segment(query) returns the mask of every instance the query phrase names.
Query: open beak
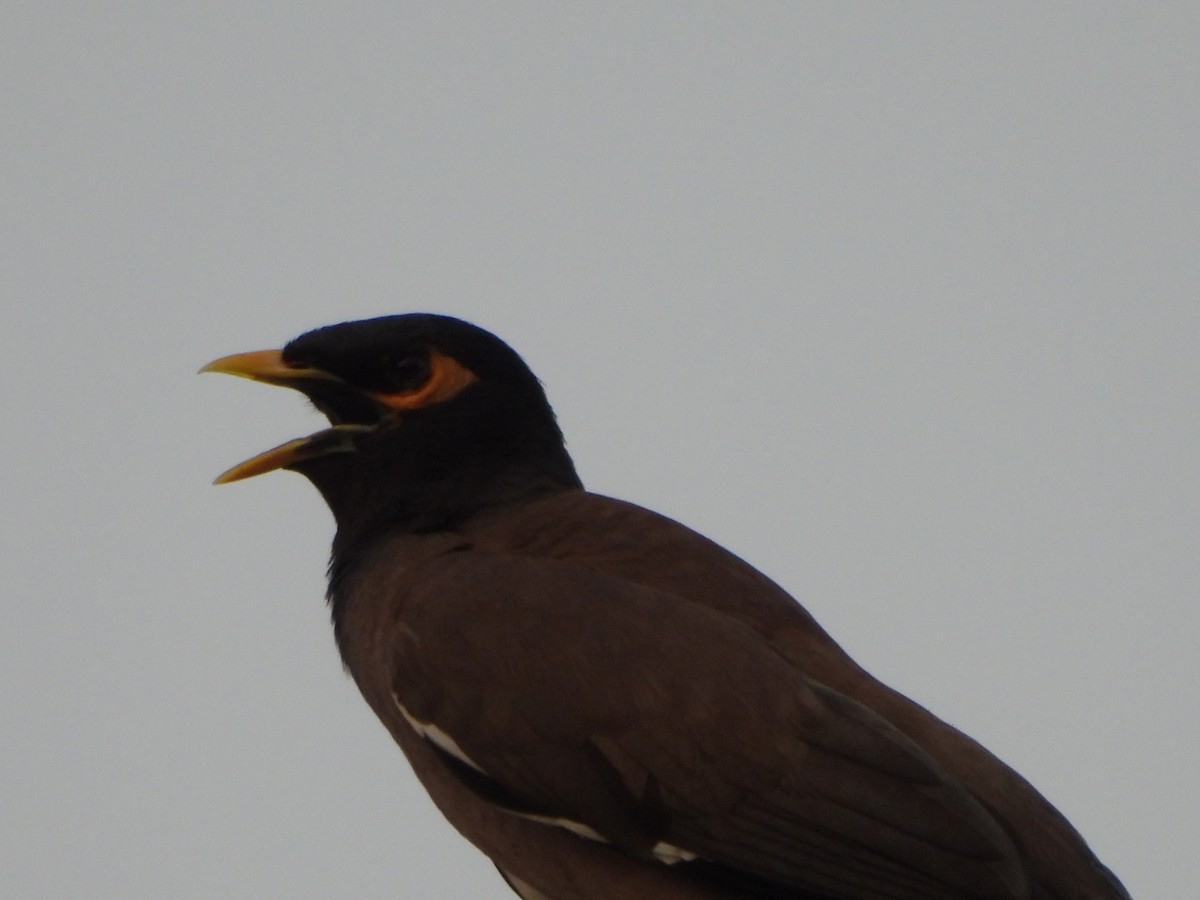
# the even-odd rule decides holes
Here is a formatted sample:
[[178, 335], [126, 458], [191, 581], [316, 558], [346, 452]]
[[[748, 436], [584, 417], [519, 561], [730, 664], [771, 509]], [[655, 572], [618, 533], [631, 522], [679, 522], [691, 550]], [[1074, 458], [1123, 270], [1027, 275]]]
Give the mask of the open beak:
[[301, 367], [291, 366], [286, 363], [280, 350], [264, 350], [234, 354], [217, 359], [203, 366], [198, 373], [213, 372], [238, 376], [270, 384], [301, 389], [304, 382], [314, 380], [340, 380], [335, 376], [316, 367]]
[[[339, 423], [304, 438], [292, 440], [237, 464], [217, 477], [213, 484], [225, 484], [279, 469], [290, 468], [302, 462], [331, 454], [356, 451], [354, 436], [375, 429], [375, 424]], [[349, 389], [337, 376], [315, 367], [291, 366], [285, 362], [280, 350], [264, 350], [230, 355], [215, 360], [200, 368], [199, 373], [214, 372], [233, 375], [269, 384], [292, 388], [311, 396], [314, 389], [325, 387]]]

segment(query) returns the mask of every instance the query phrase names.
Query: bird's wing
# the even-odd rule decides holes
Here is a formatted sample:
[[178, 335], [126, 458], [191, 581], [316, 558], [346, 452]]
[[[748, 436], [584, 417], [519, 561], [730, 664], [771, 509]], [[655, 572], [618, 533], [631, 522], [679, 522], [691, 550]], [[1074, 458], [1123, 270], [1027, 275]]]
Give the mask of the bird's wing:
[[1013, 898], [1026, 896], [1023, 869], [1010, 839], [985, 808], [904, 735], [862, 705], [804, 676], [755, 631], [728, 616], [680, 598], [556, 561], [466, 551], [441, 557], [412, 572], [389, 648], [394, 701], [411, 726], [440, 748], [446, 761], [485, 801], [683, 870], [706, 871], [753, 896], [802, 896], [802, 892], [836, 898]]

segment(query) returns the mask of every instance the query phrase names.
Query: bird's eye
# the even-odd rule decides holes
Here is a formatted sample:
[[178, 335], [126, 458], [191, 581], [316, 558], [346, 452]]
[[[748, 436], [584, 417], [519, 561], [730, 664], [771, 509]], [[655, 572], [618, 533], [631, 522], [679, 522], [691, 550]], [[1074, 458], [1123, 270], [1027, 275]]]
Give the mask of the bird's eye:
[[384, 363], [384, 375], [392, 391], [403, 392], [415, 390], [423, 386], [430, 377], [430, 367], [427, 359], [423, 357], [408, 356], [399, 358], [385, 358]]

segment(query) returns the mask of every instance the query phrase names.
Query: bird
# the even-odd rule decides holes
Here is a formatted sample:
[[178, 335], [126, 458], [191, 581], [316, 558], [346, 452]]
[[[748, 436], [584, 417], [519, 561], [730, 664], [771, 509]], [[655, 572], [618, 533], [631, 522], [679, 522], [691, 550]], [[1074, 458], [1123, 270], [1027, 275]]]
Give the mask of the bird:
[[667, 516], [584, 489], [543, 386], [515, 349], [487, 330], [448, 315], [408, 313], [331, 325], [306, 332], [278, 349], [225, 355], [200, 369], [298, 390], [329, 420], [329, 427], [252, 457], [217, 478], [224, 484], [281, 469], [297, 472], [314, 484], [335, 518], [327, 591], [336, 645], [345, 668], [445, 818], [494, 863], [504, 881], [524, 900], [1113, 900], [1130, 896], [1067, 820], [1028, 782], [972, 739], [867, 674], [788, 592], [736, 555]]

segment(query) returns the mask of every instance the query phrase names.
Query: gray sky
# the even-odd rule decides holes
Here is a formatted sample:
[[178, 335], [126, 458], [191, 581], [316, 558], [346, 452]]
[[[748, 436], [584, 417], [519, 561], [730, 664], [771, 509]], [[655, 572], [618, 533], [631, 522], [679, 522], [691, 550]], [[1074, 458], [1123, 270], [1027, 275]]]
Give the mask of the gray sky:
[[4, 407], [0, 661], [0, 895], [16, 898], [508, 897], [489, 865], [442, 822], [338, 665], [321, 595], [331, 520], [313, 489], [288, 473], [212, 489], [211, 477], [247, 455], [321, 426], [294, 394], [193, 373], [211, 357], [274, 345], [321, 323], [421, 309], [465, 316], [508, 339], [543, 377], [588, 486], [667, 512], [725, 544], [789, 587], [865, 667], [990, 746], [1059, 806], [1140, 900], [1190, 896], [1200, 878], [1193, 842], [1200, 831], [1200, 613], [1200, 295], [1197, 161], [1200, 6], [1181, 3], [826, 3], [186, 4], [73, 3], [7, 6], [0, 38], [3, 210], [0, 382]]

